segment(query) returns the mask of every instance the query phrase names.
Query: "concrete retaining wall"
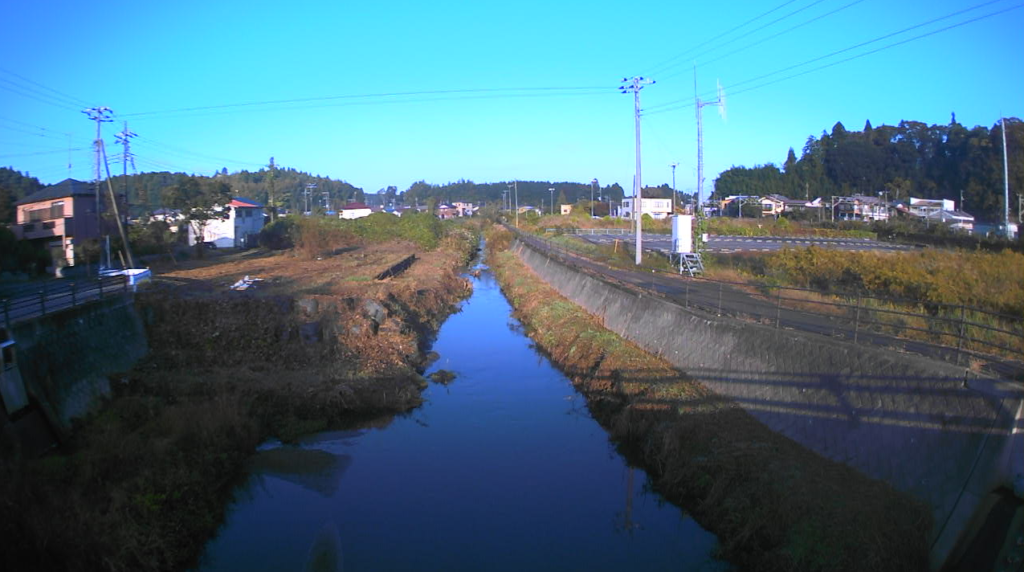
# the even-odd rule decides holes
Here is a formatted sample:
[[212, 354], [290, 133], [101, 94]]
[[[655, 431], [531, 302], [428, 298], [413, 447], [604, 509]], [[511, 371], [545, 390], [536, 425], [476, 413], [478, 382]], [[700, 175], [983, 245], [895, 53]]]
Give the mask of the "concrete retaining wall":
[[946, 560], [982, 498], [997, 487], [1014, 485], [1024, 472], [1021, 427], [1022, 384], [979, 378], [949, 364], [878, 348], [855, 345], [809, 333], [796, 332], [707, 314], [646, 294], [639, 294], [569, 267], [517, 242], [513, 247], [526, 264], [563, 295], [602, 319], [606, 327], [674, 364], [721, 395], [731, 397], [765, 425], [824, 456], [849, 465], [927, 503], [933, 509], [932, 560], [936, 569]]
[[131, 296], [117, 296], [14, 325], [12, 334], [17, 344], [18, 365], [27, 389], [44, 409], [50, 421], [62, 430], [69, 429], [73, 419], [87, 414], [111, 392], [108, 375], [130, 369], [148, 350], [145, 333]]

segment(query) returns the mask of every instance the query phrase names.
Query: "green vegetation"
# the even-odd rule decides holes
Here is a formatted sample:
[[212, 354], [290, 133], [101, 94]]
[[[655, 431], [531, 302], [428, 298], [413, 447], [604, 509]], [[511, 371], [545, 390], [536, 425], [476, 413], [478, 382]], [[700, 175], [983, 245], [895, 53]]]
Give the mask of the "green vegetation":
[[[998, 123], [991, 128], [976, 126], [970, 129], [956, 122], [955, 116], [948, 125], [929, 125], [914, 121], [901, 121], [898, 125], [873, 127], [868, 121], [862, 131], [848, 131], [842, 123], [836, 123], [831, 132], [808, 138], [800, 159], [791, 148], [781, 170], [773, 164], [753, 167], [735, 167], [724, 172], [716, 179], [714, 196], [775, 194], [802, 199], [858, 194], [876, 196], [883, 191], [891, 201], [907, 201], [909, 197], [954, 199], [957, 206], [981, 220], [1002, 220], [1002, 127]], [[1007, 143], [1010, 156], [1018, 156], [1024, 147], [1024, 122], [1017, 118], [1007, 118]], [[1024, 188], [1024, 163], [1010, 161], [1010, 189]], [[1010, 211], [1018, 207], [1014, 200]], [[1014, 219], [1018, 213], [1010, 212]]]

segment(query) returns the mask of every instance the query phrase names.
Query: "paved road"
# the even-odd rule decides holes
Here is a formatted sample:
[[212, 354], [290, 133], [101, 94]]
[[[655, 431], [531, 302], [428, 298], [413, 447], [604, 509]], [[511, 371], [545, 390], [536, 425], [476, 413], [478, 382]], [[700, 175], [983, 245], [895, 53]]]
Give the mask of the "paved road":
[[[812, 245], [824, 248], [864, 251], [872, 250], [885, 251], [904, 251], [914, 249], [913, 246], [883, 242], [867, 239], [841, 238], [843, 239], [794, 237], [752, 237], [711, 235], [708, 242], [708, 250], [712, 252], [728, 253], [746, 251], [775, 251], [785, 248], [798, 248]], [[667, 235], [653, 234], [644, 234], [643, 238], [644, 248], [667, 253], [671, 247], [671, 237]], [[584, 239], [597, 244], [612, 244], [615, 240], [624, 241], [634, 241], [634, 235], [596, 235], [579, 235]]]

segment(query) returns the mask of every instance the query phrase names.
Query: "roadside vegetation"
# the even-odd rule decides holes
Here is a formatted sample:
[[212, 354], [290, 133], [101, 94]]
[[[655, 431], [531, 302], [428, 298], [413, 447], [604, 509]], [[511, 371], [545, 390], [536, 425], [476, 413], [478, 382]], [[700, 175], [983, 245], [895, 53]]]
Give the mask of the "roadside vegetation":
[[720, 556], [747, 570], [926, 570], [928, 546], [925, 539], [932, 522], [927, 508], [881, 482], [868, 479], [843, 464], [829, 461], [764, 427], [732, 401], [720, 397], [665, 362], [602, 327], [599, 321], [561, 296], [530, 271], [509, 248], [513, 234], [495, 227], [488, 232], [488, 259], [527, 333], [587, 398], [589, 408], [629, 460], [644, 466], [659, 493], [694, 515], [702, 525], [718, 535]]
[[[23, 458], [11, 449], [0, 454], [0, 532], [5, 539], [0, 568], [16, 570], [179, 570], [195, 566], [203, 547], [219, 526], [233, 489], [245, 475], [245, 463], [258, 444], [272, 437], [287, 442], [323, 429], [386, 425], [393, 415], [420, 405], [427, 344], [441, 322], [468, 293], [468, 284], [458, 273], [476, 248], [478, 235], [470, 226], [431, 226], [433, 250], [380, 233], [363, 235], [353, 244], [348, 235], [304, 236], [301, 224], [293, 237], [324, 249], [313, 260], [300, 249], [278, 252], [256, 251], [189, 261], [158, 275], [154, 287], [136, 298], [152, 351], [135, 369], [112, 377], [114, 395], [101, 411], [78, 423], [70, 440], [40, 459]], [[372, 278], [410, 253], [418, 260], [402, 274], [382, 281]], [[251, 291], [233, 292], [226, 287], [246, 275], [262, 278]]]

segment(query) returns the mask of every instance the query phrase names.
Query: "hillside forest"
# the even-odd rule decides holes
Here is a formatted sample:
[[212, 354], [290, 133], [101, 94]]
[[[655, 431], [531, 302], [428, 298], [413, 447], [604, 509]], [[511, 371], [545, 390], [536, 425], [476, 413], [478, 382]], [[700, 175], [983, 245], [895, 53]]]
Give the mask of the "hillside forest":
[[[822, 132], [820, 137], [809, 136], [798, 160], [792, 147], [781, 168], [771, 164], [749, 167], [734, 167], [721, 173], [715, 181], [713, 197], [720, 198], [732, 195], [757, 195], [776, 194], [792, 198], [809, 199], [851, 195], [886, 196], [892, 201], [905, 201], [910, 197], [954, 200], [958, 208], [972, 214], [979, 220], [993, 221], [1002, 219], [1004, 193], [1002, 128], [999, 122], [990, 128], [978, 126], [969, 129], [955, 121], [955, 114], [948, 125], [930, 125], [914, 121], [902, 121], [896, 126], [882, 125], [874, 128], [868, 121], [862, 131], [848, 131], [842, 123], [836, 123], [830, 133]], [[1013, 219], [1017, 219], [1018, 197], [1024, 184], [1024, 123], [1018, 118], [1007, 118], [1006, 142], [1009, 161], [1010, 212]]]
[[[898, 125], [873, 127], [868, 121], [862, 131], [849, 131], [839, 122], [830, 131], [808, 138], [798, 159], [792, 147], [780, 169], [772, 163], [750, 167], [733, 167], [721, 173], [714, 183], [713, 199], [734, 195], [777, 195], [809, 199], [858, 194], [887, 197], [894, 202], [912, 197], [950, 199], [979, 220], [995, 221], [1002, 218], [1003, 198], [1002, 125], [966, 127], [956, 122], [954, 115], [949, 125], [930, 125], [914, 121], [901, 121]], [[458, 201], [500, 205], [507, 195], [512, 205], [550, 208], [552, 198], [556, 204], [574, 204], [594, 199], [603, 203], [594, 214], [606, 214], [609, 202], [618, 203], [627, 194], [620, 184], [601, 185], [596, 179], [588, 182], [506, 181], [480, 184], [465, 179], [437, 185], [418, 180], [401, 192], [395, 185], [370, 193], [347, 182], [275, 165], [272, 157], [268, 165], [260, 170], [229, 173], [225, 167], [211, 177], [197, 176], [200, 181], [226, 183], [234, 196], [246, 197], [279, 211], [298, 212], [332, 210], [353, 201], [382, 206], [421, 205]], [[170, 191], [191, 176], [184, 173], [151, 172], [112, 177], [115, 190], [127, 189], [132, 216], [139, 216], [167, 206]], [[14, 222], [14, 203], [44, 186], [35, 178], [8, 167], [0, 168], [0, 223]], [[1024, 122], [1017, 118], [1007, 118], [1011, 217], [1017, 218], [1017, 197], [1024, 182]], [[670, 186], [644, 187], [644, 197], [671, 197]], [[693, 199], [690, 195], [678, 193], [680, 203]]]

